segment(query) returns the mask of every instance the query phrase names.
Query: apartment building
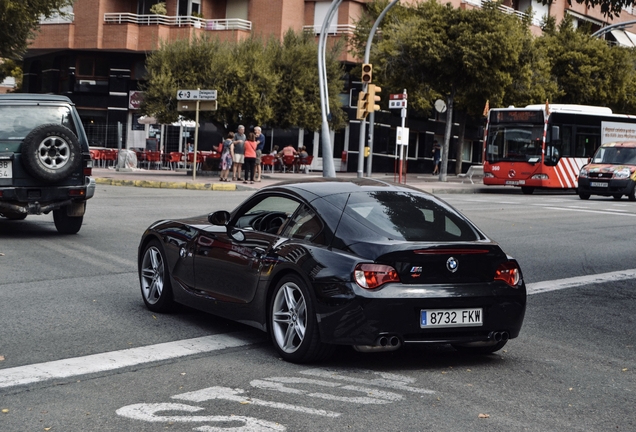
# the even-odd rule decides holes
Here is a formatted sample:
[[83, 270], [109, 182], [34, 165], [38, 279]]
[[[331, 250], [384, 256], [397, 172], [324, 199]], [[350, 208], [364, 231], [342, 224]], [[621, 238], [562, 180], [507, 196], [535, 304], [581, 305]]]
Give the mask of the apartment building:
[[[169, 41], [207, 34], [229, 41], [239, 41], [253, 35], [282, 37], [288, 29], [318, 33], [332, 0], [166, 0], [166, 15], [151, 14], [151, 7], [159, 0], [76, 0], [65, 16], [55, 17], [42, 22], [40, 33], [33, 42], [25, 58], [23, 88], [24, 92], [65, 94], [75, 101], [93, 145], [117, 147], [116, 124], [123, 124], [124, 144], [130, 147], [143, 146], [145, 138], [159, 133], [153, 127], [139, 123], [139, 83], [144, 78], [146, 54], [158, 48], [161, 40]], [[568, 14], [573, 16], [576, 22], [590, 22], [599, 29], [611, 23], [633, 20], [632, 9], [627, 9], [614, 21], [604, 18], [600, 12], [575, 3], [570, 7], [566, 0], [556, 0], [545, 6], [530, 0], [506, 0], [501, 7], [504, 11], [521, 16], [532, 4], [534, 32], [539, 34], [541, 19], [548, 14], [560, 21]], [[414, 135], [409, 155], [417, 159], [422, 155], [429, 156], [433, 138], [443, 135], [445, 117], [438, 115], [434, 120], [413, 121], [410, 125]], [[329, 33], [336, 38], [351, 34], [368, 0], [343, 0]], [[334, 155], [339, 159], [341, 152], [357, 146], [357, 127], [336, 132]], [[389, 117], [384, 124], [379, 124], [376, 134], [379, 145], [389, 157], [392, 153], [392, 122]], [[317, 133], [307, 131], [293, 132], [276, 130], [276, 140], [319, 142]], [[468, 143], [464, 158], [467, 162], [479, 160], [477, 128], [468, 131]], [[615, 43], [636, 45], [636, 37], [622, 29], [608, 35]], [[164, 138], [167, 146], [180, 145], [183, 128], [178, 126], [175, 131], [168, 128]], [[468, 8], [481, 7], [482, 0], [450, 0], [455, 7]], [[340, 60], [352, 66], [357, 60], [345, 51]], [[402, 0], [402, 4], [412, 3], [416, 0]], [[317, 156], [318, 146], [313, 146]]]

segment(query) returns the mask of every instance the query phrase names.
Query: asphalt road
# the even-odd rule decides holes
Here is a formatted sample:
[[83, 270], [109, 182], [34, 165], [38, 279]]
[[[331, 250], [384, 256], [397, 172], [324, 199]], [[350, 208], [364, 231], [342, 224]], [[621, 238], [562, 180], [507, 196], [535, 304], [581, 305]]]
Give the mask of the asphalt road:
[[[250, 192], [220, 192], [99, 186], [78, 236], [58, 236], [50, 216], [30, 217], [25, 221], [0, 221], [0, 344], [0, 431], [191, 431], [233, 430], [478, 431], [636, 431], [633, 407], [636, 396], [636, 333], [634, 329], [636, 294], [634, 279], [584, 283], [577, 287], [530, 295], [522, 334], [494, 356], [469, 357], [446, 347], [413, 348], [385, 354], [361, 354], [344, 347], [325, 365], [299, 366], [280, 361], [263, 332], [184, 308], [175, 314], [159, 315], [146, 310], [140, 297], [136, 271], [137, 244], [144, 229], [155, 220], [232, 208], [248, 196]], [[606, 199], [579, 200], [575, 195], [539, 194], [531, 195], [443, 195], [520, 262], [528, 284], [633, 269], [636, 203]], [[54, 379], [2, 386], [4, 375], [23, 370], [27, 378], [49, 369]]]

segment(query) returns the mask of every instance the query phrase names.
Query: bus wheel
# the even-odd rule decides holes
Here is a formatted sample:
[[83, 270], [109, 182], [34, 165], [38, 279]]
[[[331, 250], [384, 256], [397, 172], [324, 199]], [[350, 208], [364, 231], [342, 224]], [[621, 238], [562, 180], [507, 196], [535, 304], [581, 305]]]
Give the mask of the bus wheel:
[[534, 194], [533, 193], [535, 188], [533, 187], [521, 187], [522, 193], [528, 195]]
[[587, 200], [589, 199], [591, 195], [587, 193], [579, 193], [579, 198], [583, 200]]

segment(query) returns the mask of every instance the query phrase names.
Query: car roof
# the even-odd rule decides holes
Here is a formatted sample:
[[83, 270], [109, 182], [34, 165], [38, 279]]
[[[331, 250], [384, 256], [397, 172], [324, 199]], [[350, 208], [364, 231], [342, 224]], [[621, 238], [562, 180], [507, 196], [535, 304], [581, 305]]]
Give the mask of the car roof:
[[296, 180], [292, 180], [278, 183], [262, 189], [262, 191], [290, 191], [302, 196], [310, 202], [314, 197], [323, 197], [336, 194], [379, 191], [395, 191], [393, 192], [403, 191], [425, 193], [420, 190], [403, 185], [396, 185], [382, 180], [367, 178], [330, 178], [320, 177], [300, 181]]
[[60, 95], [43, 94], [27, 93], [9, 93], [5, 94], [0, 94], [0, 102], [15, 101], [29, 101], [52, 102], [59, 102], [72, 103], [68, 97]]

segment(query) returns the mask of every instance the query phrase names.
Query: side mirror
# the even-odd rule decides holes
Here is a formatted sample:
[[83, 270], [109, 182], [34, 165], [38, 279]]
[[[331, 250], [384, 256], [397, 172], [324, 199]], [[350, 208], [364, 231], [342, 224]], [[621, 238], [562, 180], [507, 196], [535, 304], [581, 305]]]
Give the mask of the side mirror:
[[230, 220], [230, 213], [226, 211], [217, 211], [208, 215], [208, 221], [213, 225], [215, 225], [224, 226], [228, 224]]

